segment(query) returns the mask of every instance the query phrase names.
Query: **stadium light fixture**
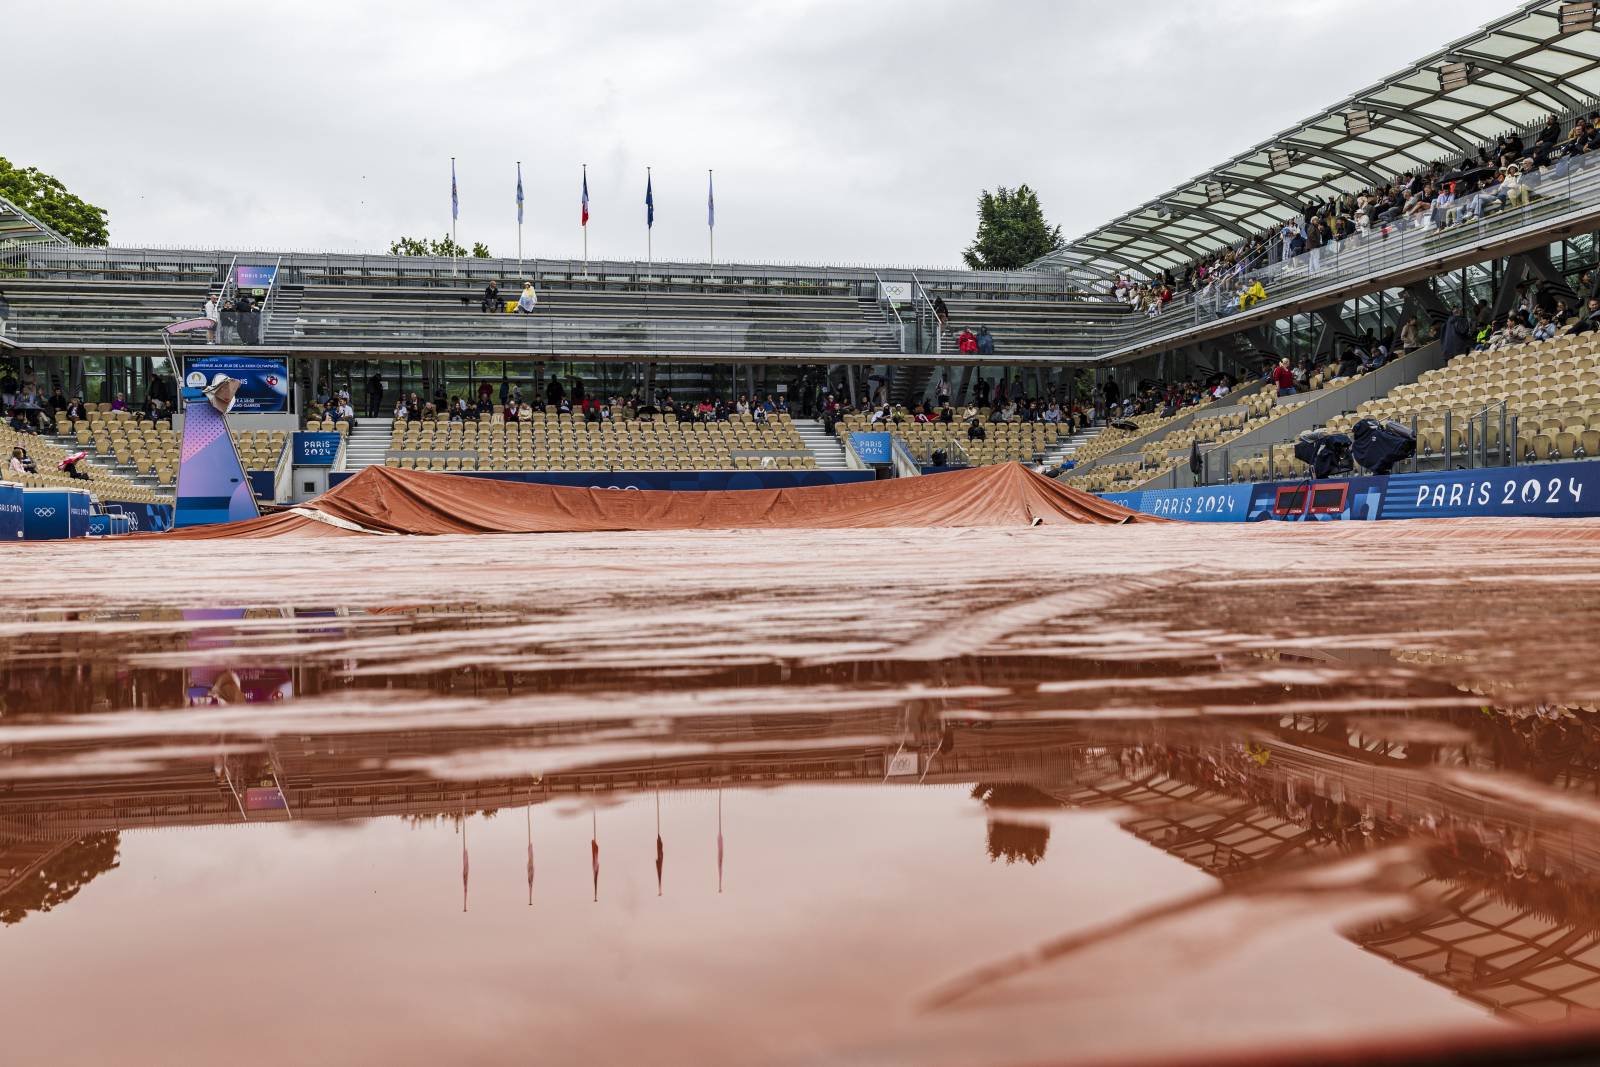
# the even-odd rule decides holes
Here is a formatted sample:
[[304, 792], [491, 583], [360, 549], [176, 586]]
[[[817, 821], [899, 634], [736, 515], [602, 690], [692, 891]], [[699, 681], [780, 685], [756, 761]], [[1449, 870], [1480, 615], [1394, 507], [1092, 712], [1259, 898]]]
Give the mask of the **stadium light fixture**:
[[1373, 125], [1371, 112], [1363, 110], [1351, 110], [1344, 113], [1344, 121], [1347, 134], [1354, 136], [1364, 134], [1370, 131]]
[[1595, 0], [1575, 0], [1561, 4], [1559, 10], [1559, 31], [1563, 36], [1595, 29], [1600, 6]]
[[1438, 73], [1441, 90], [1445, 92], [1453, 92], [1466, 87], [1470, 82], [1472, 74], [1472, 68], [1467, 62], [1449, 62], [1440, 67]]
[[1270, 167], [1273, 173], [1282, 173], [1288, 171], [1293, 164], [1293, 155], [1289, 150], [1280, 148], [1271, 148], [1268, 153]]
[[1217, 203], [1222, 201], [1225, 197], [1225, 191], [1223, 185], [1219, 182], [1212, 182], [1204, 183], [1204, 190], [1206, 198], [1209, 203]]

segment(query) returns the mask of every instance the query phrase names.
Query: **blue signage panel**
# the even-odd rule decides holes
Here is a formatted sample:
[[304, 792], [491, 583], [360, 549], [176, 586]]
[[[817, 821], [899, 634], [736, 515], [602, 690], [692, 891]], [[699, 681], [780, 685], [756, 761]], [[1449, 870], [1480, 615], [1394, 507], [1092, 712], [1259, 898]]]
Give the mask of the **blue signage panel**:
[[235, 397], [231, 413], [281, 413], [287, 410], [288, 378], [285, 364], [278, 360], [245, 356], [220, 355], [203, 357], [188, 361], [181, 398], [186, 402], [205, 401], [203, 389], [212, 383], [219, 374], [242, 381]]
[[26, 489], [24, 493], [24, 531], [26, 540], [51, 540], [87, 536], [92, 508], [91, 496], [86, 490]]
[[1382, 476], [1363, 476], [1109, 494], [1105, 498], [1147, 514], [1192, 521], [1322, 521], [1465, 517], [1600, 517], [1600, 462], [1587, 461]]
[[257, 298], [262, 298], [272, 286], [275, 279], [276, 267], [270, 266], [237, 266], [233, 274], [238, 291], [248, 293]]
[[24, 488], [18, 484], [0, 484], [0, 542], [23, 539], [24, 534]]
[[1246, 521], [1253, 486], [1246, 484], [1173, 490], [1150, 490], [1108, 494], [1104, 498], [1131, 509], [1154, 515], [1191, 521], [1224, 522]]
[[174, 506], [170, 504], [112, 502], [106, 506], [113, 514], [121, 517], [126, 521], [128, 533], [159, 532], [172, 528]]
[[852, 432], [850, 436], [851, 444], [861, 461], [870, 464], [887, 464], [892, 462], [892, 435], [887, 432]]
[[293, 464], [297, 466], [318, 466], [331, 467], [336, 459], [341, 436], [336, 432], [310, 431], [296, 431], [293, 436]]

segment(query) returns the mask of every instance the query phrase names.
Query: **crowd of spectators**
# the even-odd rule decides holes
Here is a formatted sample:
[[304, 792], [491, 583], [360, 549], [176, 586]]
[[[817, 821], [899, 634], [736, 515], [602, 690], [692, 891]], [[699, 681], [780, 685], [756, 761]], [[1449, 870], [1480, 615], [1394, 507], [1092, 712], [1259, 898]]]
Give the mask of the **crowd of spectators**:
[[[81, 392], [68, 399], [59, 383], [55, 383], [46, 397], [32, 370], [24, 371], [21, 377], [10, 369], [0, 372], [0, 410], [4, 410], [6, 426], [14, 432], [33, 434], [53, 431], [59, 414], [63, 414], [70, 423], [88, 420], [89, 412]], [[131, 409], [123, 392], [115, 394], [111, 406], [113, 410], [134, 410], [140, 417], [153, 422], [170, 422], [172, 411], [171, 388], [166, 379], [160, 375], [150, 378], [145, 401], [136, 408]]]
[[[652, 389], [648, 396], [635, 389], [627, 394], [591, 395], [580, 377], [570, 378], [570, 386], [553, 374], [546, 386], [541, 411], [579, 415], [586, 423], [647, 418], [671, 413], [679, 422], [727, 422], [736, 416], [748, 416], [759, 424], [774, 415], [790, 413], [787, 401], [783, 394], [768, 393], [765, 397], [740, 394], [731, 400], [713, 393], [698, 400], [675, 396], [667, 389]], [[442, 387], [426, 398], [415, 391], [401, 394], [390, 411], [392, 419], [400, 421], [473, 421], [498, 416], [509, 424], [532, 420], [538, 398], [529, 399], [521, 385], [504, 379], [497, 388], [489, 382], [480, 382], [474, 394], [449, 395]], [[307, 418], [347, 421], [353, 429], [357, 422], [348, 391], [328, 391], [324, 382], [315, 401], [308, 409]]]
[[1264, 267], [1292, 263], [1315, 273], [1348, 242], [1361, 243], [1372, 237], [1385, 238], [1405, 228], [1447, 227], [1476, 221], [1501, 208], [1524, 206], [1539, 196], [1541, 186], [1600, 161], [1600, 110], [1578, 119], [1564, 136], [1562, 123], [1552, 115], [1530, 142], [1517, 132], [1507, 133], [1472, 155], [1409, 172], [1360, 192], [1346, 192], [1307, 202], [1301, 210], [1274, 228], [1220, 251], [1195, 259], [1179, 271], [1163, 269], [1144, 281], [1120, 274], [1110, 286], [1111, 296], [1153, 316], [1187, 293], [1219, 310], [1264, 299], [1266, 293], [1250, 294], [1243, 276]]
[[1134, 389], [1125, 393], [1113, 378], [1095, 385], [1091, 393], [1092, 410], [1096, 419], [1111, 422], [1152, 413], [1170, 417], [1184, 408], [1225, 396], [1238, 384], [1230, 375], [1219, 373], [1204, 381], [1191, 378], [1179, 381], [1144, 380]]

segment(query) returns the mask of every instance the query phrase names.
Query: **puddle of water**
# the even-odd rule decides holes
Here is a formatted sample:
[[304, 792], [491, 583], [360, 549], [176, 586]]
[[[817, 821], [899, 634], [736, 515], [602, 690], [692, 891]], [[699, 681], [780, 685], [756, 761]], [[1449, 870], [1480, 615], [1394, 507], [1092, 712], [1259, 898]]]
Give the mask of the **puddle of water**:
[[110, 545], [73, 555], [74, 593], [47, 602], [8, 592], [0, 663], [0, 1008], [18, 1062], [230, 1060], [276, 1059], [506, 1060], [528, 1054], [635, 1062], [983, 1063], [1227, 1055], [1350, 1041], [1448, 1040], [1586, 1018], [1600, 1005], [1600, 681], [1585, 635], [1600, 611], [1600, 547], [1339, 537], [1222, 537], [1167, 531], [907, 531], [403, 540], [322, 548], [253, 544], [249, 569], [211, 543]]

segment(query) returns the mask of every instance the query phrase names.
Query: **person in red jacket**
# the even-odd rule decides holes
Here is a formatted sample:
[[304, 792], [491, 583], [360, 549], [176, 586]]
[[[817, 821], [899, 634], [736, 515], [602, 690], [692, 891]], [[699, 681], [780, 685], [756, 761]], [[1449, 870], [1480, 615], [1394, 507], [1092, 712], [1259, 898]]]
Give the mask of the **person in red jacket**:
[[1281, 358], [1277, 365], [1273, 368], [1272, 379], [1278, 388], [1280, 396], [1293, 395], [1296, 391], [1296, 381], [1288, 356]]
[[964, 354], [975, 354], [978, 350], [978, 345], [976, 337], [969, 329], [963, 329], [958, 338], [958, 351]]

